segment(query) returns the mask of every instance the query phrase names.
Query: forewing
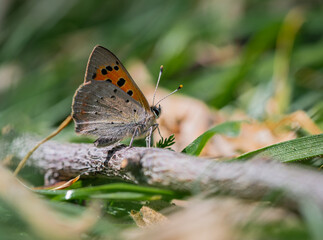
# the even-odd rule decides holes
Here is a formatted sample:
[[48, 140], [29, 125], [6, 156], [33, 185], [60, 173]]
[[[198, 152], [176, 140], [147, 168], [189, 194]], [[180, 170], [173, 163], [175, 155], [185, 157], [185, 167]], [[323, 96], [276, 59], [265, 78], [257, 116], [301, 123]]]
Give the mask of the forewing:
[[107, 49], [100, 46], [96, 46], [93, 50], [88, 61], [87, 68], [85, 76], [85, 83], [95, 80], [96, 81], [108, 81], [122, 89], [126, 93], [141, 104], [148, 112], [149, 110], [149, 105], [145, 97], [132, 78], [120, 61], [114, 54]]
[[73, 100], [72, 109], [72, 115], [75, 122], [75, 129], [77, 133], [96, 136], [102, 138], [109, 139], [109, 143], [115, 142], [127, 136], [132, 135], [137, 124], [144, 119], [146, 113], [144, 108], [140, 104], [119, 88], [109, 82], [101, 81], [90, 81], [80, 86], [76, 92]]

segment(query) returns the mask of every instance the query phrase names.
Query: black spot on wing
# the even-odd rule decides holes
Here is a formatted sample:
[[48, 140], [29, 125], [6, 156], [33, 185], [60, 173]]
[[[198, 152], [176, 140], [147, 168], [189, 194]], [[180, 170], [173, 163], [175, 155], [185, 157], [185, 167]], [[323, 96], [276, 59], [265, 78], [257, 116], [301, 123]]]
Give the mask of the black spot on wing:
[[121, 87], [125, 84], [125, 79], [124, 78], [120, 78], [117, 82], [117, 84], [120, 88]]
[[133, 91], [132, 90], [128, 90], [127, 93], [130, 97], [131, 96], [133, 95]]
[[107, 70], [106, 69], [102, 69], [101, 71], [102, 75], [106, 75], [107, 74]]
[[108, 71], [112, 71], [114, 69], [110, 66], [106, 66], [106, 68]]

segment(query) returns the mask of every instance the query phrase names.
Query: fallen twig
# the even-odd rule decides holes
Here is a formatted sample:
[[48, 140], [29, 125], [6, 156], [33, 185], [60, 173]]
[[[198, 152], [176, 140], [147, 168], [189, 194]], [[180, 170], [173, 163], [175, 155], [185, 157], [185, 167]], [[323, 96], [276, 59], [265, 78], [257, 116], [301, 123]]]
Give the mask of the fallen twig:
[[[42, 145], [33, 155], [29, 164], [44, 171], [49, 184], [54, 181], [73, 178], [78, 175], [90, 177], [97, 176], [109, 178], [117, 178], [135, 183], [167, 188], [172, 190], [193, 192], [200, 191], [206, 191], [229, 194], [243, 198], [258, 200], [265, 197], [273, 190], [284, 190], [285, 195], [282, 199], [290, 208], [294, 208], [298, 198], [311, 198], [323, 211], [323, 176], [317, 171], [301, 167], [279, 163], [272, 160], [259, 159], [250, 161], [221, 162], [217, 160], [194, 157], [164, 149], [135, 147], [129, 148], [123, 145], [115, 145], [102, 148], [97, 148], [90, 144], [81, 144], [59, 143], [52, 140]], [[30, 146], [34, 145], [35, 140], [24, 137], [11, 142], [10, 153], [20, 157], [24, 156]]]

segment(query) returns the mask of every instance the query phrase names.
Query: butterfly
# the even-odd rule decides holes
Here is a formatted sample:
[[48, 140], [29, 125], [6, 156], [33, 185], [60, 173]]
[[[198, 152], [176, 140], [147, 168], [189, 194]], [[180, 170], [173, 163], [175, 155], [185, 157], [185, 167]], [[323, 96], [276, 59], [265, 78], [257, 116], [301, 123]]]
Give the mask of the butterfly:
[[[75, 123], [75, 131], [81, 134], [94, 136], [98, 137], [94, 144], [97, 146], [105, 146], [110, 145], [127, 137], [131, 137], [130, 147], [132, 144], [134, 137], [148, 133], [147, 145], [150, 145], [150, 138], [153, 131], [158, 125], [155, 120], [160, 116], [161, 110], [160, 106], [149, 106], [148, 101], [118, 58], [111, 52], [107, 49], [101, 46], [95, 46], [89, 58], [85, 75], [84, 83], [77, 89], [73, 98], [72, 109], [72, 117]], [[162, 71], [162, 67], [159, 78]]]

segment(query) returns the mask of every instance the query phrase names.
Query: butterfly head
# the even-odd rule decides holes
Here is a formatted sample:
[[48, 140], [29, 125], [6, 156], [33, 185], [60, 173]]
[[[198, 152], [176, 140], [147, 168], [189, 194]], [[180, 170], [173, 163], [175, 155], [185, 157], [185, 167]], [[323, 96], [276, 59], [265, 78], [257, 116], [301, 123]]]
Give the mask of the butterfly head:
[[161, 107], [159, 104], [158, 108], [156, 105], [151, 107], [151, 111], [152, 111], [155, 117], [155, 119], [158, 119], [161, 113]]

